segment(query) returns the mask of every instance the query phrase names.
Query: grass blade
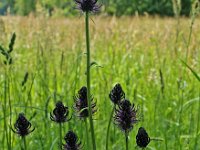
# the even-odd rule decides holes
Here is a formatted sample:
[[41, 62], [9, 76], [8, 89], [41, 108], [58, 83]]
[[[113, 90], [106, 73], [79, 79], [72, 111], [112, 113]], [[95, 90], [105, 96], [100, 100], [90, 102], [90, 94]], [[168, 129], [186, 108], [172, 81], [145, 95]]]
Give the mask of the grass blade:
[[200, 83], [200, 77], [189, 65], [182, 60], [181, 61], [193, 74]]

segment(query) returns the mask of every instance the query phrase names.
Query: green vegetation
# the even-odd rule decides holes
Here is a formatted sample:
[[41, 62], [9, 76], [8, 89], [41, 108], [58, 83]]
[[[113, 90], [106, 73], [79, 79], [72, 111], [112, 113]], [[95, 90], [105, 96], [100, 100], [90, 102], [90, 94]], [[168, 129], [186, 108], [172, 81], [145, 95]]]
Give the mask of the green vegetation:
[[[124, 15], [133, 15], [136, 13], [141, 15], [146, 13], [155, 15], [156, 14], [164, 16], [173, 16], [173, 2], [176, 1], [180, 1], [178, 0], [99, 0], [99, 4], [100, 3], [104, 5], [103, 13], [104, 12], [110, 15], [115, 15], [119, 16]], [[0, 14], [5, 14], [7, 9], [9, 8], [11, 13], [12, 14], [27, 15], [30, 13], [35, 13], [42, 10], [44, 12], [45, 12], [51, 16], [52, 14], [70, 16], [70, 15], [74, 15], [75, 11], [73, 8], [75, 7], [73, 0], [67, 0], [63, 1], [59, 0], [38, 0], [40, 1], [34, 0], [16, 0], [18, 1], [10, 0], [1, 0], [0, 5]], [[183, 15], [187, 16], [190, 14], [191, 6], [194, 0], [181, 0], [181, 15]]]
[[[91, 43], [91, 62], [95, 62], [91, 69], [91, 93], [97, 103], [97, 111], [93, 117], [96, 143], [98, 150], [105, 149], [107, 127], [113, 107], [108, 95], [115, 84], [119, 82], [122, 86], [127, 98], [134, 104], [139, 107], [141, 119], [134, 127], [129, 136], [129, 149], [135, 149], [136, 144], [135, 137], [139, 127], [143, 126], [146, 130], [151, 138], [160, 140], [150, 142], [147, 148], [154, 149], [168, 150], [177, 149], [199, 149], [200, 141], [199, 135], [200, 107], [200, 86], [199, 82], [200, 50], [200, 28], [198, 28], [199, 20], [196, 20], [192, 27], [189, 19], [183, 18], [179, 18], [180, 22], [177, 27], [177, 21], [171, 18], [131, 17], [124, 17], [120, 18], [112, 17], [105, 18], [92, 16], [93, 23], [90, 19]], [[87, 142], [84, 125], [86, 124], [73, 115], [73, 109], [74, 101], [73, 97], [82, 86], [86, 85], [86, 57], [85, 52], [86, 48], [84, 34], [84, 17], [70, 19], [55, 18], [51, 19], [43, 17], [37, 18], [31, 17], [1, 17], [0, 22], [0, 45], [7, 50], [13, 32], [16, 32], [16, 40], [12, 52], [8, 57], [13, 59], [10, 65], [4, 63], [5, 57], [0, 54], [0, 70], [1, 74], [0, 79], [0, 141], [1, 149], [7, 149], [10, 144], [13, 150], [18, 150], [23, 144], [20, 138], [9, 130], [10, 125], [14, 125], [19, 113], [24, 112], [27, 118], [36, 130], [26, 137], [26, 144], [30, 150], [51, 149], [58, 149], [59, 133], [57, 124], [53, 123], [50, 119], [50, 114], [53, 110], [56, 102], [60, 100], [69, 107], [70, 117], [72, 114], [72, 119], [61, 127], [63, 134], [67, 133], [69, 129], [73, 129], [82, 142], [85, 147]], [[124, 134], [111, 122], [110, 128], [108, 149], [125, 150], [125, 145]], [[12, 142], [6, 140], [6, 133]], [[90, 146], [92, 141], [89, 139]], [[6, 121], [7, 126], [4, 125]]]

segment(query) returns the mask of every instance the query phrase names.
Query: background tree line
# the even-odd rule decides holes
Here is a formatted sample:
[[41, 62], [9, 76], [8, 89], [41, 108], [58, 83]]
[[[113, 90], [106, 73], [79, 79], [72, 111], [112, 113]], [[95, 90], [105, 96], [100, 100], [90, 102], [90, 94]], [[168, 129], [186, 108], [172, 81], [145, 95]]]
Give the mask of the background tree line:
[[[133, 15], [137, 13], [141, 15], [145, 13], [147, 13], [153, 15], [157, 14], [163, 16], [173, 16], [173, 8], [174, 2], [179, 1], [181, 2], [181, 10], [180, 14], [183, 15], [188, 16], [190, 13], [191, 5], [193, 1], [194, 0], [99, 0], [99, 4], [103, 4], [103, 11], [109, 15], [114, 15], [118, 16], [125, 15]], [[31, 13], [37, 13], [39, 9], [45, 12], [51, 16], [52, 15], [56, 12], [60, 12], [63, 15], [75, 15], [73, 14], [77, 11], [74, 10], [75, 5], [73, 0], [20, 0], [1, 0], [0, 3], [0, 14], [3, 15], [7, 13], [8, 12], [11, 14], [16, 15], [14, 14], [21, 15], [27, 15]]]

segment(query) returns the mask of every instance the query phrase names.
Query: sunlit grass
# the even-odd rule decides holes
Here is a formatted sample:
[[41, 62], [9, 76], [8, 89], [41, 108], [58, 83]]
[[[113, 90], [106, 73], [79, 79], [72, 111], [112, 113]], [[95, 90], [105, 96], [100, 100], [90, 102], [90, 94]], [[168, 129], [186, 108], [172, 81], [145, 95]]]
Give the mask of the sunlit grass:
[[[94, 124], [96, 139], [97, 149], [101, 150], [105, 149], [106, 135], [106, 130], [110, 114], [113, 106], [109, 99], [108, 94], [116, 82], [121, 83], [127, 98], [136, 105], [139, 105], [142, 119], [134, 128], [130, 135], [129, 144], [129, 149], [134, 149], [136, 145], [135, 138], [138, 128], [141, 126], [145, 127], [150, 137], [154, 137], [164, 139], [164, 142], [150, 142], [149, 148], [154, 149], [177, 149], [180, 147], [187, 149], [194, 149], [195, 143], [198, 114], [199, 84], [190, 71], [186, 69], [180, 59], [185, 59], [186, 55], [186, 45], [189, 34], [190, 20], [187, 18], [180, 18], [180, 32], [177, 45], [177, 54], [175, 49], [176, 33], [177, 25], [176, 20], [171, 18], [133, 17], [135, 18], [127, 17], [118, 18], [112, 17], [99, 17], [93, 16], [90, 22], [91, 28], [91, 50], [92, 60], [102, 67], [92, 67], [91, 72], [92, 79], [91, 86], [91, 92], [97, 102], [98, 111], [94, 117]], [[74, 113], [72, 107], [74, 103], [73, 97], [82, 86], [86, 85], [85, 74], [86, 63], [84, 31], [84, 17], [68, 19], [66, 18], [55, 18], [51, 19], [47, 18], [21, 17], [1, 17], [4, 23], [0, 23], [0, 44], [4, 46], [8, 45], [12, 33], [15, 32], [17, 36], [14, 51], [12, 52], [13, 62], [10, 73], [10, 93], [11, 93], [13, 125], [19, 112], [25, 112], [27, 117], [36, 129], [26, 140], [27, 144], [31, 150], [40, 149], [58, 149], [57, 143], [59, 139], [55, 124], [50, 121], [49, 114], [53, 109], [56, 101], [61, 100], [70, 107], [70, 114]], [[197, 20], [194, 25], [192, 39], [189, 47], [190, 51], [188, 61], [188, 65], [198, 73], [200, 72], [200, 28], [198, 28], [199, 20]], [[124, 135], [111, 123], [109, 148], [115, 150], [125, 150]], [[75, 117], [69, 123], [64, 126], [63, 134], [72, 128], [80, 138], [84, 145], [86, 145], [86, 139], [84, 124]], [[0, 56], [0, 109], [1, 111], [4, 97], [4, 70], [3, 57]], [[12, 134], [12, 142], [13, 150], [20, 149], [20, 140], [16, 135]], [[24, 87], [20, 86], [26, 72], [29, 72], [29, 77]], [[162, 93], [159, 69], [162, 71], [164, 83], [164, 92]], [[4, 133], [4, 129], [0, 128], [0, 145], [3, 145]], [[0, 126], [3, 127], [3, 112], [0, 111]], [[4, 139], [4, 147], [6, 150], [6, 142]]]

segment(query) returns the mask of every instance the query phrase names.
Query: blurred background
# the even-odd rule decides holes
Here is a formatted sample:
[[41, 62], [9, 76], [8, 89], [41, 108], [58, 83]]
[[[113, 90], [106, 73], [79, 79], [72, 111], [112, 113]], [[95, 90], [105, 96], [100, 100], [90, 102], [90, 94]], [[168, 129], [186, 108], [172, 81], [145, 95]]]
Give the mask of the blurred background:
[[[0, 15], [12, 14], [13, 15], [21, 15], [25, 16], [31, 14], [37, 15], [42, 13], [43, 14], [50, 16], [73, 16], [73, 15], [78, 12], [73, 8], [75, 8], [74, 1], [72, 0], [1, 0], [0, 3]], [[175, 7], [177, 0], [99, 0], [99, 3], [103, 5], [103, 7], [102, 12], [103, 12], [108, 15], [114, 15], [118, 16], [127, 15], [133, 15], [137, 14], [142, 15], [147, 14], [154, 15], [169, 16], [173, 16], [173, 8]], [[194, 0], [182, 0], [181, 3], [181, 10], [180, 14], [186, 16], [190, 15], [191, 4], [192, 4]]]

